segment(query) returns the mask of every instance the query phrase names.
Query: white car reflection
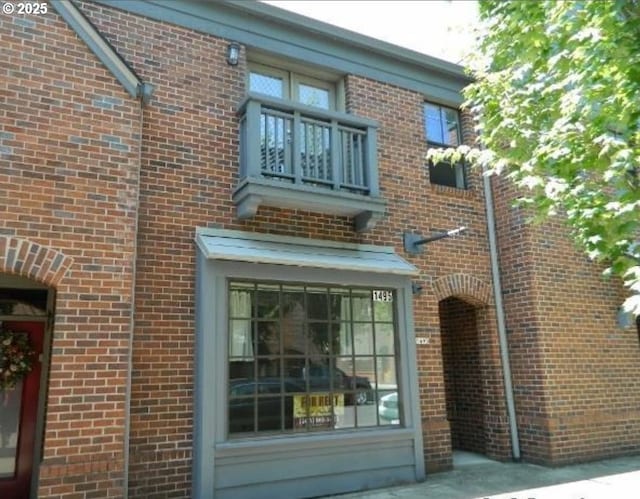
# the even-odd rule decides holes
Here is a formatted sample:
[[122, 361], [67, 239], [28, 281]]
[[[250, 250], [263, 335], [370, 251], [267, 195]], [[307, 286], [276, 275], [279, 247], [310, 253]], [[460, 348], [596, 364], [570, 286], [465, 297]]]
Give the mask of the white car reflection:
[[380, 418], [393, 424], [399, 424], [398, 392], [393, 392], [380, 398], [378, 408], [378, 413]]

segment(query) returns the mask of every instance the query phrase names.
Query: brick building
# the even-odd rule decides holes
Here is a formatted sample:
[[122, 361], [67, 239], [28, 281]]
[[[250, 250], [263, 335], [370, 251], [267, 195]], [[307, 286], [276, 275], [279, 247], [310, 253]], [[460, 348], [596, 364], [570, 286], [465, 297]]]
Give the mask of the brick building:
[[[0, 313], [3, 330], [27, 334], [38, 357], [30, 374], [14, 389], [3, 392], [0, 459], [1, 497], [305, 497], [424, 479], [427, 473], [452, 467], [452, 450], [467, 450], [504, 460], [515, 458], [551, 465], [640, 452], [640, 358], [638, 330], [615, 319], [624, 292], [572, 247], [561, 223], [527, 226], [525, 213], [511, 206], [514, 187], [460, 167], [426, 165], [426, 148], [473, 141], [470, 118], [457, 112], [466, 78], [458, 66], [264, 5], [246, 2], [57, 0], [34, 13], [0, 17], [3, 52], [0, 119]], [[414, 246], [414, 239], [466, 226], [462, 235]]]

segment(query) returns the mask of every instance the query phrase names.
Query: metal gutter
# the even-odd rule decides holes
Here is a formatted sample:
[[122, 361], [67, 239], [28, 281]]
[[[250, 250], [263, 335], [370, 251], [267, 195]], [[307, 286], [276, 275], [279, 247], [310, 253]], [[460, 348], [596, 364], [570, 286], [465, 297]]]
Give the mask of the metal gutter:
[[247, 1], [176, 0], [93, 0], [99, 4], [141, 16], [239, 43], [245, 46], [249, 55], [254, 51], [271, 54], [292, 62], [327, 68], [337, 73], [358, 75], [421, 93], [430, 100], [455, 107], [462, 103], [461, 90], [471, 81], [461, 66], [337, 27], [259, 2]]
[[150, 101], [154, 89], [153, 85], [143, 82], [135, 72], [120, 55], [112, 45], [102, 36], [98, 30], [71, 0], [51, 0], [51, 3], [58, 13], [121, 84], [130, 95], [146, 104]]
[[249, 2], [245, 0], [226, 0], [225, 3], [231, 7], [284, 25], [288, 28], [298, 29], [302, 26], [305, 31], [316, 33], [324, 37], [329, 37], [337, 41], [354, 46], [358, 46], [367, 50], [399, 60], [419, 65], [430, 71], [436, 72], [467, 80], [470, 84], [471, 80], [462, 66], [403, 47], [308, 17], [258, 1]]
[[490, 179], [488, 175], [483, 175], [483, 186], [487, 219], [487, 227], [489, 243], [491, 268], [497, 321], [500, 350], [508, 418], [510, 431], [513, 460], [519, 460], [521, 456], [519, 442], [519, 436], [515, 406], [509, 355], [508, 342], [506, 330], [504, 308], [502, 298], [502, 290], [497, 247], [494, 206]]

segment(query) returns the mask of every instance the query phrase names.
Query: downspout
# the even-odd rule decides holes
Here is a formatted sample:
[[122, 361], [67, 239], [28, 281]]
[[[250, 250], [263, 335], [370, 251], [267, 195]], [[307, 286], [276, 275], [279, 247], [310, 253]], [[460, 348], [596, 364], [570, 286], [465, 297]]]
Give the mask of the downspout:
[[494, 296], [495, 300], [496, 312], [504, 385], [511, 439], [512, 454], [514, 460], [519, 460], [521, 456], [520, 451], [518, 430], [515, 407], [507, 336], [506, 331], [504, 310], [502, 298], [502, 290], [498, 257], [494, 207], [490, 177], [483, 173], [483, 186], [487, 219], [487, 225]]
[[141, 83], [138, 88], [140, 103], [139, 136], [138, 165], [138, 176], [135, 197], [135, 213], [133, 237], [132, 268], [131, 303], [130, 325], [127, 354], [127, 369], [125, 393], [125, 406], [123, 464], [123, 499], [128, 499], [128, 482], [130, 462], [130, 448], [131, 408], [132, 373], [133, 369], [133, 339], [135, 327], [135, 298], [137, 267], [138, 237], [140, 205], [140, 194], [142, 159], [142, 149], [144, 114], [144, 106], [149, 102], [154, 88], [151, 84], [145, 83]]

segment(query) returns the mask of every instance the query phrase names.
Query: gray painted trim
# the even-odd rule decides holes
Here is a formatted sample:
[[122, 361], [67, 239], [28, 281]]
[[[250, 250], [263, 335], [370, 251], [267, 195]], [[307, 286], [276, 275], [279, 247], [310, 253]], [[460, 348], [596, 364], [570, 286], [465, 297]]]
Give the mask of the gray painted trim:
[[[35, 430], [35, 434], [31, 480], [30, 485], [30, 497], [33, 499], [37, 498], [37, 494], [39, 482], [40, 464], [42, 460], [42, 454], [44, 435], [49, 375], [50, 369], [51, 346], [53, 338], [54, 322], [55, 300], [55, 290], [49, 287], [47, 295], [47, 315], [44, 329], [43, 350], [41, 365], [41, 370], [37, 412]], [[35, 322], [35, 319], [28, 319]]]
[[94, 0], [99, 3], [140, 15], [242, 43], [250, 49], [254, 48], [294, 60], [332, 69], [336, 71], [364, 76], [376, 80], [419, 92], [431, 100], [457, 107], [463, 102], [460, 92], [470, 81], [460, 66], [346, 30], [258, 2], [232, 2], [156, 0], [145, 2], [138, 0]]
[[[202, 253], [197, 251], [196, 259], [195, 314], [195, 327], [196, 333], [194, 377], [194, 418], [192, 497], [197, 498], [212, 497], [210, 491], [214, 490], [214, 471], [215, 409], [213, 403], [215, 396], [210, 395], [209, 390], [216, 390], [217, 384], [207, 384], [205, 380], [210, 379], [211, 364], [216, 363], [209, 360], [215, 358], [216, 342], [215, 336], [204, 332], [210, 328], [209, 324], [216, 324], [217, 307], [210, 305], [216, 303], [215, 291], [217, 287], [213, 270]], [[208, 421], [205, 415], [214, 417], [214, 421]], [[214, 282], [213, 286], [208, 282]]]
[[76, 5], [69, 0], [51, 0], [51, 3], [58, 13], [67, 23], [70, 27], [86, 44], [90, 49], [120, 83], [133, 98], [140, 98], [143, 104], [147, 104], [151, 98], [154, 89], [153, 85], [143, 82], [134, 71], [118, 53], [115, 49], [99, 32], [96, 28], [79, 9]]
[[209, 236], [197, 235], [197, 244], [202, 253], [210, 260], [218, 260], [265, 264], [285, 265], [318, 269], [339, 270], [352, 270], [380, 274], [413, 275], [418, 271], [415, 267], [394, 253], [328, 248], [318, 245], [312, 245], [303, 239], [298, 243], [269, 242], [216, 236]]
[[305, 115], [309, 115], [316, 119], [331, 121], [332, 120], [339, 121], [341, 125], [347, 125], [356, 128], [377, 128], [379, 125], [377, 121], [367, 118], [355, 115], [337, 111], [328, 110], [299, 103], [293, 100], [281, 99], [255, 92], [248, 92], [245, 97], [238, 106], [237, 115], [243, 115], [249, 101], [254, 100], [258, 101], [263, 105], [276, 108], [278, 111], [291, 112], [299, 112]]
[[[416, 432], [415, 448], [414, 448], [416, 467], [416, 480], [421, 481], [425, 479], [424, 449], [420, 401], [419, 384], [416, 365], [416, 369], [409, 369], [407, 375], [405, 382], [406, 389], [403, 395], [405, 407], [407, 407], [414, 425], [420, 430]], [[407, 359], [417, 359], [414, 319], [413, 302], [413, 286], [410, 282], [405, 285], [403, 294], [404, 316], [398, 319], [399, 324], [403, 321], [405, 322], [404, 327], [407, 332], [408, 337], [406, 342], [407, 350], [405, 353]]]
[[198, 241], [198, 236], [214, 236], [248, 240], [251, 241], [259, 241], [272, 242], [286, 244], [302, 244], [316, 247], [341, 249], [357, 251], [364, 251], [391, 254], [395, 254], [394, 248], [390, 246], [382, 246], [376, 245], [351, 243], [328, 240], [307, 238], [292, 236], [283, 236], [266, 233], [258, 233], [235, 230], [198, 227], [195, 233], [197, 243]]
[[[216, 455], [240, 457], [247, 453], [268, 452], [269, 447], [282, 450], [287, 448], [314, 447], [330, 449], [332, 442], [336, 445], [364, 440], [393, 441], [413, 440], [414, 449], [414, 473], [417, 480], [424, 478], [424, 463], [416, 377], [415, 336], [412, 326], [411, 285], [409, 276], [366, 272], [333, 270], [288, 266], [283, 269], [282, 265], [246, 263], [230, 261], [208, 260], [201, 250], [197, 251], [196, 292], [196, 363], [194, 431], [193, 498], [214, 497], [214, 464]], [[321, 435], [296, 435], [271, 438], [259, 438], [231, 441], [226, 437], [227, 414], [215, 408], [226, 407], [227, 370], [226, 366], [227, 338], [218, 331], [226, 331], [227, 311], [226, 283], [228, 278], [263, 280], [281, 280], [285, 271], [287, 281], [376, 287], [396, 288], [398, 300], [398, 337], [400, 360], [398, 378], [401, 388], [401, 396], [406, 408], [404, 428], [387, 428]], [[212, 229], [196, 229], [196, 239], [205, 234], [227, 234], [251, 240], [268, 240], [281, 243], [308, 239]], [[363, 247], [375, 248], [382, 253], [394, 252], [392, 248], [350, 244], [327, 241], [316, 241], [328, 247]]]
[[256, 215], [259, 206], [270, 206], [280, 208], [300, 209], [342, 216], [357, 216], [368, 211], [372, 215], [377, 215], [379, 220], [385, 213], [386, 201], [381, 198], [377, 198], [329, 189], [315, 188], [308, 186], [291, 184], [259, 177], [246, 177], [233, 192], [232, 199], [237, 208], [237, 214], [240, 219], [250, 218]]

